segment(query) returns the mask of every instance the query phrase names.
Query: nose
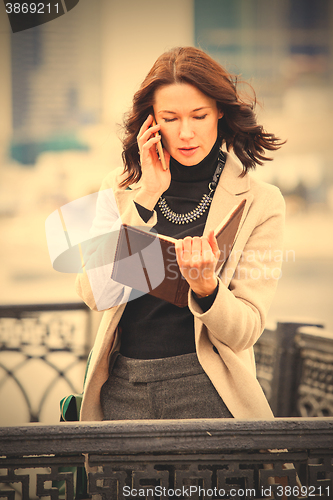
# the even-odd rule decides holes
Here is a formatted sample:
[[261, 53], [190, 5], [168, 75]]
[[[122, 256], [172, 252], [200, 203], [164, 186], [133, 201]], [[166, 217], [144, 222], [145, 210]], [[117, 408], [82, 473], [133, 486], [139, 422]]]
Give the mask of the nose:
[[186, 140], [190, 139], [194, 137], [194, 133], [192, 129], [188, 120], [182, 120], [180, 124], [180, 128], [179, 135], [180, 139], [185, 140]]

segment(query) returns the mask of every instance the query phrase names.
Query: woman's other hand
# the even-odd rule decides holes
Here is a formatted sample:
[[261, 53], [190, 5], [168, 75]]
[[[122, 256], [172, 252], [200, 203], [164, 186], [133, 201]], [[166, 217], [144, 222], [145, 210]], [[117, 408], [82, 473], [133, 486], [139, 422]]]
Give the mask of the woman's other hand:
[[[140, 155], [141, 170], [142, 174], [141, 179], [142, 188], [134, 200], [149, 210], [153, 210], [160, 196], [168, 189], [171, 179], [170, 169], [164, 170], [156, 150], [157, 143], [162, 139], [160, 135], [155, 137], [155, 133], [160, 131], [160, 124], [151, 127], [153, 120], [153, 116], [149, 115], [147, 119], [143, 124], [138, 134], [137, 139]], [[170, 154], [163, 148], [166, 163], [169, 167], [170, 158]]]
[[176, 245], [176, 250], [177, 262], [184, 277], [189, 284], [193, 292], [199, 297], [203, 297], [213, 293], [218, 283], [215, 271], [220, 252], [218, 246], [213, 230], [211, 230], [207, 237], [187, 237], [181, 240], [177, 240]]

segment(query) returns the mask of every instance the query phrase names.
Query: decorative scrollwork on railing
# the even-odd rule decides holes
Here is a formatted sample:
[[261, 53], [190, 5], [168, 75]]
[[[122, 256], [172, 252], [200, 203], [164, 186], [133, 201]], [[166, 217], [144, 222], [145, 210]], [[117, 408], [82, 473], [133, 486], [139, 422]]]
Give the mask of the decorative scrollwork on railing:
[[274, 330], [265, 329], [262, 335], [254, 346], [258, 380], [261, 385], [275, 416], [299, 416], [308, 417], [333, 416], [333, 334], [324, 330], [321, 324], [308, 322], [303, 323], [298, 321], [278, 322]]
[[[241, 457], [228, 453], [219, 458], [211, 456], [159, 456], [155, 457], [139, 456], [134, 461], [127, 457], [122, 461], [114, 462], [110, 456], [94, 456], [94, 463], [98, 464], [97, 471], [89, 472], [89, 492], [82, 496], [76, 492], [77, 482], [75, 468], [66, 470], [58, 465], [52, 464], [52, 458], [38, 457], [39, 463], [35, 470], [25, 460], [25, 466], [7, 466], [5, 473], [0, 464], [0, 498], [6, 498], [10, 500], [31, 500], [48, 496], [55, 499], [62, 498], [66, 500], [85, 498], [91, 495], [94, 500], [125, 500], [129, 498], [143, 498], [147, 500], [176, 498], [196, 500], [215, 499], [222, 498], [228, 500], [261, 499], [265, 498], [331, 498], [332, 486], [332, 468], [331, 459], [311, 451], [300, 453], [289, 453], [286, 458], [295, 465], [286, 469], [280, 456], [278, 459], [267, 452], [260, 455], [254, 454]], [[299, 469], [303, 472], [301, 484], [298, 476]], [[79, 463], [73, 456], [72, 465]], [[283, 497], [282, 491], [291, 492]]]
[[[77, 473], [75, 466], [70, 470], [64, 471], [62, 467], [50, 464], [46, 457], [42, 458], [38, 457], [39, 464], [33, 463], [29, 465], [29, 461], [22, 460], [22, 467], [12, 466], [8, 467], [6, 475], [4, 470], [0, 468], [0, 498], [7, 498], [10, 500], [36, 500], [45, 496], [52, 498], [65, 498], [69, 500], [74, 500], [77, 495], [75, 490]], [[73, 458], [73, 464], [77, 464], [78, 460]]]
[[19, 424], [30, 422], [40, 422], [54, 423], [59, 420], [59, 400], [70, 392], [81, 392], [86, 360], [88, 352], [88, 342], [89, 314], [87, 308], [81, 304], [63, 305], [64, 310], [61, 310], [61, 304], [48, 305], [42, 305], [40, 311], [37, 306], [21, 306], [21, 308], [0, 308], [0, 425]]
[[300, 415], [304, 417], [310, 417], [333, 416], [333, 356], [323, 352], [304, 349], [301, 354], [301, 373], [300, 382], [298, 388], [298, 392], [297, 405]]
[[[59, 424], [52, 426], [34, 425], [0, 428], [0, 497], [12, 500], [33, 500], [47, 496], [53, 499], [75, 500], [85, 499], [92, 495], [93, 500], [121, 500], [139, 498], [154, 500], [176, 498], [198, 500], [264, 499], [333, 498], [333, 453], [332, 449], [333, 419], [298, 419], [249, 420], [211, 419], [143, 421], [119, 421], [96, 423]], [[88, 492], [80, 487], [86, 483], [81, 481], [84, 464], [88, 472]]]

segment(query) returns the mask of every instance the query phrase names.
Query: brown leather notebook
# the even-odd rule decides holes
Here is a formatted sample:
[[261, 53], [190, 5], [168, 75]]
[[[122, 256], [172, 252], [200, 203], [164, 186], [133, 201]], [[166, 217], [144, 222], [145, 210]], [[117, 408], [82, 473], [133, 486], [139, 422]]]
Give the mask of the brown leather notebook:
[[[142, 292], [152, 295], [181, 307], [185, 307], [188, 303], [188, 295], [189, 285], [180, 272], [176, 257], [175, 246], [177, 239], [151, 232], [147, 232], [141, 228], [130, 226], [124, 223], [120, 229], [111, 278], [116, 281]], [[220, 256], [216, 268], [226, 261], [232, 249], [246, 201], [242, 200], [239, 204], [234, 207], [227, 216], [214, 231], [220, 251]]]

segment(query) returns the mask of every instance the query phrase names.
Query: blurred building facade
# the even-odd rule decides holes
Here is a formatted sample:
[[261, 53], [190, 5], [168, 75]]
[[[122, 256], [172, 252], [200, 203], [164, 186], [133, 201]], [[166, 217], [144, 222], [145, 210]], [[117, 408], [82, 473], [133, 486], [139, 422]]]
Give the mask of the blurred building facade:
[[10, 56], [11, 52], [10, 47], [10, 36], [8, 19], [5, 17], [4, 8], [1, 13], [2, 5], [0, 7], [0, 69], [1, 67], [0, 76], [0, 107], [2, 111], [2, 118], [0, 121], [0, 165], [4, 162], [7, 155], [8, 146], [12, 133], [12, 108], [11, 85], [11, 69]]
[[265, 171], [260, 173], [264, 180], [277, 184], [285, 194], [291, 195], [305, 203], [319, 203], [333, 205], [332, 195], [333, 169], [330, 147], [333, 131], [331, 116], [333, 108], [333, 3], [329, 0], [272, 0], [268, 2], [264, 0], [195, 0], [195, 43], [208, 52], [231, 72], [253, 85], [259, 102], [264, 107], [257, 106], [258, 115], [262, 116], [265, 127], [288, 142], [275, 157], [274, 165], [265, 165]]
[[[191, 0], [163, 2], [125, 0], [121, 2], [102, 0], [81, 0], [75, 9], [51, 22], [32, 29], [10, 35], [2, 49], [2, 61], [7, 82], [2, 75], [3, 101], [11, 103], [11, 117], [7, 108], [7, 122], [12, 124], [12, 142], [11, 155], [22, 164], [35, 164], [40, 150], [82, 149], [86, 146], [77, 139], [76, 131], [90, 124], [105, 123], [113, 129], [130, 106], [132, 96], [157, 56], [174, 45], [196, 45], [207, 51], [230, 71], [252, 84], [256, 91], [259, 102], [263, 102], [268, 125], [289, 142], [284, 148], [284, 164], [294, 162], [296, 155], [303, 155], [302, 164], [315, 164], [325, 182], [333, 182], [333, 169], [330, 158], [331, 127], [330, 116], [333, 109], [332, 81], [333, 77], [333, 3], [329, 0], [232, 0]], [[288, 191], [288, 183], [294, 188], [298, 181], [291, 178], [280, 186]], [[269, 180], [281, 184], [281, 180], [269, 174]], [[302, 183], [309, 184], [314, 180], [311, 176]], [[10, 64], [8, 64], [8, 48], [10, 44]], [[300, 193], [305, 187], [296, 185]], [[295, 168], [296, 178], [301, 169]]]
[[101, 118], [101, 100], [100, 89], [101, 85], [100, 36], [100, 1], [93, 3], [84, 2], [71, 16], [69, 13], [49, 23], [11, 35], [11, 68], [13, 141], [12, 154], [15, 159], [24, 164], [34, 164], [41, 149], [55, 149], [78, 148], [79, 144], [75, 140], [75, 131], [86, 124], [99, 122]]
[[332, 53], [333, 46], [332, 27], [333, 22], [332, 17], [333, 12], [332, 3], [328, 0], [319, 0], [315, 2], [308, 0], [236, 0], [230, 2], [223, 0], [195, 0], [195, 35], [196, 43], [211, 54], [230, 70], [244, 78], [252, 80], [261, 97], [268, 97], [271, 105], [281, 106], [283, 93], [292, 86], [330, 86], [333, 78]]
[[[111, 123], [119, 122], [130, 103], [130, 98], [154, 60], [169, 45], [193, 45], [193, 0], [186, 0], [180, 3], [173, 0], [159, 7], [162, 31], [154, 38], [156, 19], [156, 4], [152, 10], [153, 2], [147, 1], [139, 4], [132, 0], [117, 2], [102, 0], [81, 0], [74, 10], [55, 20], [35, 28], [9, 35], [10, 49], [10, 65], [5, 68], [11, 82], [12, 140], [11, 156], [22, 164], [31, 165], [35, 164], [39, 153], [47, 150], [82, 149], [82, 145], [75, 139], [75, 132], [81, 127], [102, 122]], [[173, 24], [173, 34], [167, 27]]]

